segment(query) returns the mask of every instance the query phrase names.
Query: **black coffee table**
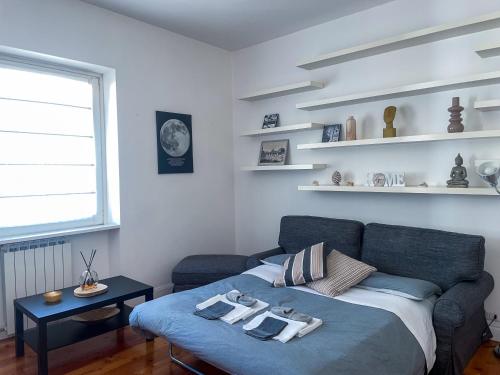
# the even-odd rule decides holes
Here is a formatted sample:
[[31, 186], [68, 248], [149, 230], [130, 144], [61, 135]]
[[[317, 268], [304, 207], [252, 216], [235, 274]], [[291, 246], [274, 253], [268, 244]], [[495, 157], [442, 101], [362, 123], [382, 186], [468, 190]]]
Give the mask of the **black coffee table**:
[[[16, 356], [23, 356], [25, 341], [38, 355], [38, 374], [43, 375], [48, 374], [48, 364], [47, 355], [48, 351], [72, 344], [129, 325], [129, 316], [132, 309], [123, 303], [127, 300], [142, 296], [148, 301], [153, 299], [153, 287], [122, 276], [117, 276], [100, 281], [109, 287], [107, 292], [101, 295], [85, 298], [79, 298], [74, 296], [73, 292], [76, 286], [63, 289], [62, 301], [55, 304], [47, 304], [41, 294], [14, 300], [15, 314], [15, 336]], [[103, 322], [89, 325], [64, 318], [106, 306], [116, 304], [120, 310], [119, 314]], [[23, 313], [37, 324], [36, 328], [24, 330], [23, 323]]]

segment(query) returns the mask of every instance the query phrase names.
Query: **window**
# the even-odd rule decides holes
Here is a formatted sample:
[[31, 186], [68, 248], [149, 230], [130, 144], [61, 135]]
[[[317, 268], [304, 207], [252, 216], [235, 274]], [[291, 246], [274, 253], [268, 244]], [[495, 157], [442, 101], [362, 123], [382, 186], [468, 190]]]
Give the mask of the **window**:
[[47, 66], [32, 62], [22, 62], [0, 58], [0, 237], [19, 235], [103, 224], [104, 191], [102, 133], [100, 109], [101, 105], [100, 76]]

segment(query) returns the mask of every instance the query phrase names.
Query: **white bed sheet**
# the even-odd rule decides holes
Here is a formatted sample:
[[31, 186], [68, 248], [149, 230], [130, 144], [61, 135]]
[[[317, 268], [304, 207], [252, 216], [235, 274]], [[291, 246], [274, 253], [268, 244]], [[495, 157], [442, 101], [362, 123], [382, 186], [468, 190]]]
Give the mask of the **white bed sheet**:
[[[434, 296], [422, 301], [417, 301], [398, 296], [388, 294], [354, 287], [337, 297], [327, 297], [354, 304], [378, 308], [391, 312], [398, 316], [408, 329], [414, 336], [422, 348], [425, 356], [428, 372], [433, 367], [436, 357], [435, 353], [436, 349], [436, 337], [432, 322], [432, 313], [436, 297]], [[282, 271], [282, 267], [277, 265], [262, 265], [242, 273], [253, 275], [272, 283], [275, 279]], [[298, 286], [293, 288], [304, 292], [322, 295], [320, 293], [304, 286]]]

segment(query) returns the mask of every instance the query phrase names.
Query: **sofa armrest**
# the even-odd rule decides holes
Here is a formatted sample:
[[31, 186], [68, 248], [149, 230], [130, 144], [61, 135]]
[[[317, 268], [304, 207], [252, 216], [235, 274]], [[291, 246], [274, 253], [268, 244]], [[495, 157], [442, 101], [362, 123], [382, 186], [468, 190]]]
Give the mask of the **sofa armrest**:
[[483, 308], [484, 302], [493, 289], [494, 285], [493, 277], [487, 272], [483, 271], [482, 275], [477, 281], [472, 281], [460, 282], [448, 290], [436, 301], [433, 314], [434, 326], [442, 332], [448, 332], [452, 334], [453, 330], [464, 325], [478, 310]]
[[263, 264], [259, 261], [261, 260], [274, 255], [284, 254], [285, 253], [283, 249], [281, 247], [277, 247], [277, 248], [254, 254], [248, 258], [247, 263], [247, 269], [250, 269], [258, 266]]

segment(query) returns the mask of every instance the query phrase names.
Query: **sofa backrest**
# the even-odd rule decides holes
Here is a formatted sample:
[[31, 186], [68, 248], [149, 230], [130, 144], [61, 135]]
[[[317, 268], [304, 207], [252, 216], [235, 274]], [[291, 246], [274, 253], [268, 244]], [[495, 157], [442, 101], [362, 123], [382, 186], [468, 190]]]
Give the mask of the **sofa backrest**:
[[322, 242], [326, 243], [327, 254], [333, 249], [340, 251], [349, 256], [358, 259], [360, 256], [362, 235], [363, 231], [363, 224], [356, 221], [317, 217], [311, 216], [283, 216], [281, 222], [279, 240], [279, 245], [284, 249], [286, 253], [294, 254], [309, 246]]
[[376, 267], [379, 271], [402, 276], [417, 278], [433, 282], [440, 286], [444, 291], [448, 289], [459, 282], [479, 279], [483, 271], [485, 251], [484, 245], [485, 241], [482, 236], [461, 234], [428, 229], [389, 225], [373, 223], [365, 226], [364, 230], [361, 260]]

